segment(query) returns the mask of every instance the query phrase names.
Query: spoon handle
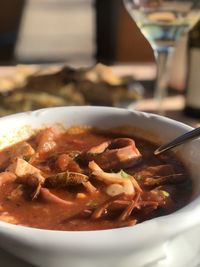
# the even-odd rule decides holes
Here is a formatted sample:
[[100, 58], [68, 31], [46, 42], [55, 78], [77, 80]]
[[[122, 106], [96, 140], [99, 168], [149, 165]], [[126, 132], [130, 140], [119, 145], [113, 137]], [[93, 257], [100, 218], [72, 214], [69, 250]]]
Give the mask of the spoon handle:
[[157, 155], [163, 153], [163, 152], [175, 147], [191, 139], [193, 139], [199, 136], [200, 136], [200, 127], [197, 128], [182, 135], [178, 137], [172, 141], [159, 147], [159, 148], [154, 151], [154, 155]]

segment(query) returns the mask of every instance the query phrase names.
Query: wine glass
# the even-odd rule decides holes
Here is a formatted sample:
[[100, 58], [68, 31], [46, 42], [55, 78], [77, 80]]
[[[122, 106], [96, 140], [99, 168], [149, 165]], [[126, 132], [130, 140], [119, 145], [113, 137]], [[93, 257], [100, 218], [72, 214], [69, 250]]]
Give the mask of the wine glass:
[[154, 53], [157, 63], [157, 78], [154, 91], [154, 95], [157, 105], [157, 113], [164, 115], [163, 102], [164, 98], [167, 94], [169, 53], [170, 54], [175, 46], [176, 41], [185, 33], [191, 29], [196, 24], [200, 18], [200, 0], [131, 0], [124, 0], [125, 7], [143, 34], [149, 42], [154, 51]]

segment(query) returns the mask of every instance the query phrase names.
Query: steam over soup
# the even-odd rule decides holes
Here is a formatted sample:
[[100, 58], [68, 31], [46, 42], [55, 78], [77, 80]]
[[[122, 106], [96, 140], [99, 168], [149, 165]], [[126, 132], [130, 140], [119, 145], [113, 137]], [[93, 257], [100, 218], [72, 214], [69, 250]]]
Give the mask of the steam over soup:
[[101, 131], [97, 129], [85, 127], [74, 127], [61, 132], [55, 127], [40, 130], [30, 139], [16, 144], [0, 152], [0, 220], [15, 224], [38, 228], [60, 230], [97, 230], [131, 226], [155, 217], [171, 213], [185, 205], [189, 202], [192, 189], [192, 185], [186, 170], [180, 161], [170, 153], [160, 156], [152, 155], [157, 145], [136, 137], [113, 133], [109, 131]]

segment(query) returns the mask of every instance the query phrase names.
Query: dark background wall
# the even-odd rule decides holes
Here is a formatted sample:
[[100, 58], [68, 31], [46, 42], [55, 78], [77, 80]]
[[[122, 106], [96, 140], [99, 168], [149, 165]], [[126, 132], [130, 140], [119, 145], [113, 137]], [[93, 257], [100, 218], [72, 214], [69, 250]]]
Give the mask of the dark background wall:
[[110, 64], [114, 63], [139, 62], [148, 62], [154, 60], [152, 50], [149, 45], [125, 10], [121, 0], [1, 0], [0, 19], [0, 64], [33, 63], [57, 62], [64, 61], [71, 63], [80, 61], [83, 62], [93, 63], [97, 61]]

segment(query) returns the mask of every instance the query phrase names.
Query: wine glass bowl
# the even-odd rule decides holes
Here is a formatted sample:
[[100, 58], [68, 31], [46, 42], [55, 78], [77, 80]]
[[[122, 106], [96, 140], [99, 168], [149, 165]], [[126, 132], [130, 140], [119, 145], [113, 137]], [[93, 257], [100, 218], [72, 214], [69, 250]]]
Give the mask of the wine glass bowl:
[[166, 90], [168, 78], [168, 72], [167, 68], [168, 64], [168, 56], [175, 46], [176, 41], [184, 34], [188, 32], [198, 21], [200, 17], [200, 0], [129, 0], [124, 0], [125, 7], [126, 7], [129, 13], [143, 34], [149, 42], [154, 51], [155, 57], [157, 61], [158, 69], [156, 86], [155, 91], [155, 98], [157, 99], [158, 105], [157, 109], [158, 113], [162, 113], [162, 101], [166, 94]]

